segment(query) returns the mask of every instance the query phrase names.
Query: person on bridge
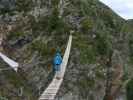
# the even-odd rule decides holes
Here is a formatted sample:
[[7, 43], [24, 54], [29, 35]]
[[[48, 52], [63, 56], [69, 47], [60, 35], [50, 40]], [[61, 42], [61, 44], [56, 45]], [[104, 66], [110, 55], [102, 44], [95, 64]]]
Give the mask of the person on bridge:
[[61, 70], [60, 66], [62, 62], [62, 59], [60, 51], [57, 51], [57, 52], [54, 58], [54, 68], [53, 69], [56, 74], [57, 74], [57, 78], [59, 79], [60, 77], [59, 76], [60, 68]]

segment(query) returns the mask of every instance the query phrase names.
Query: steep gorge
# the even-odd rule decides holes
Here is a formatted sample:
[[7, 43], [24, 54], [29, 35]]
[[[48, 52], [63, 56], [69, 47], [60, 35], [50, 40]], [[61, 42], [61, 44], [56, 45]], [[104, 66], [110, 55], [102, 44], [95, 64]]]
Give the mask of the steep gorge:
[[[0, 0], [0, 26], [4, 25], [6, 27], [10, 29], [7, 33], [5, 32], [0, 32], [0, 34], [5, 36], [3, 43], [5, 44], [3, 52], [10, 57], [20, 63], [20, 67], [18, 73], [16, 73], [12, 70], [8, 70], [0, 71], [0, 96], [4, 97], [10, 100], [36, 100], [43, 91], [47, 86], [51, 80], [53, 76], [52, 71], [52, 62], [55, 52], [57, 48], [61, 50], [63, 55], [66, 47], [67, 41], [69, 35], [71, 30], [74, 31], [73, 35], [73, 39], [72, 50], [70, 54], [69, 62], [63, 83], [56, 98], [58, 100], [60, 97], [64, 100], [103, 100], [106, 94], [111, 96], [112, 100], [120, 100], [119, 97], [121, 97], [125, 100], [125, 88], [122, 88], [123, 83], [130, 77], [132, 73], [130, 71], [132, 65], [133, 64], [129, 63], [131, 58], [130, 55], [129, 37], [130, 37], [132, 31], [129, 24], [126, 21], [116, 14], [108, 7], [97, 0], [4, 0]], [[1, 60], [0, 61], [0, 69], [10, 67]], [[106, 93], [108, 88], [110, 92]], [[127, 78], [127, 71], [129, 76]], [[109, 80], [107, 79], [109, 73]], [[109, 85], [107, 81], [110, 81]], [[24, 92], [21, 94], [21, 90]], [[118, 94], [115, 97], [114, 94]], [[4, 28], [2, 30], [6, 31]]]

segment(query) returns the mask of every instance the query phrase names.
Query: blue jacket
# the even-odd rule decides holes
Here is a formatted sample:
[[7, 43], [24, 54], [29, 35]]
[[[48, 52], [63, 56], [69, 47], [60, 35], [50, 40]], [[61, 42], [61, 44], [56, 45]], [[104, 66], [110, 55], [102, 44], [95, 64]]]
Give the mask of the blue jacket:
[[57, 53], [55, 57], [54, 58], [54, 65], [60, 65], [62, 62], [62, 58], [60, 54], [61, 53]]

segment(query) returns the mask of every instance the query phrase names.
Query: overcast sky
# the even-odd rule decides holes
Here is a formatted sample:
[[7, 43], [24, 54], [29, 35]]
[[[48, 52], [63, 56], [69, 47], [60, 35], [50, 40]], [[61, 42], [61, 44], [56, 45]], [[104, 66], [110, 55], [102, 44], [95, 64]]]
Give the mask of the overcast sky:
[[99, 0], [101, 1], [110, 7], [118, 14], [122, 17], [126, 19], [133, 19], [133, 0]]

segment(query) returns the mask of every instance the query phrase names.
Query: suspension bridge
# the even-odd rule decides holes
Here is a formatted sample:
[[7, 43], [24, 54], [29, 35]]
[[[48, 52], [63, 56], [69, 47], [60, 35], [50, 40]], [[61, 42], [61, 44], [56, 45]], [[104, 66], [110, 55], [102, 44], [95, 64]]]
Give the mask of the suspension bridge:
[[[12, 69], [17, 72], [19, 65], [18, 63], [8, 57], [2, 53], [0, 51], [0, 56]], [[1, 70], [8, 70], [6, 69], [0, 69]]]
[[[66, 68], [68, 61], [71, 48], [72, 40], [72, 35], [70, 35], [69, 38], [67, 46], [63, 59], [61, 66], [61, 70], [57, 73], [55, 75], [52, 81], [46, 89], [39, 98], [39, 100], [54, 100], [55, 97], [57, 93], [60, 88], [62, 81], [63, 83], [63, 79], [66, 69]], [[20, 64], [16, 62], [8, 57], [4, 54], [0, 52], [0, 58], [1, 58], [13, 69], [17, 72], [19, 65]], [[57, 77], [60, 77], [60, 79], [57, 79]], [[7, 69], [1, 69], [4, 70], [9, 70]]]
[[[54, 100], [55, 97], [57, 93], [60, 88], [61, 84], [63, 81], [63, 79], [65, 72], [68, 61], [71, 48], [72, 40], [72, 35], [70, 35], [69, 38], [67, 46], [63, 59], [61, 66], [61, 69], [59, 73], [55, 74], [55, 75], [52, 81], [46, 89], [42, 94], [39, 99], [40, 100]], [[61, 78], [59, 79], [55, 78], [58, 77], [57, 76]]]

